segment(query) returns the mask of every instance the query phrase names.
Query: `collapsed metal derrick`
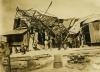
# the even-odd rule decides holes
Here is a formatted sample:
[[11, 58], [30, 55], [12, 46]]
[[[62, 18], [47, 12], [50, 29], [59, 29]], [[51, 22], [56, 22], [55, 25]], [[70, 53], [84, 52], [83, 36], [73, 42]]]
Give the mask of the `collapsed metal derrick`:
[[62, 42], [64, 40], [67, 35], [67, 31], [68, 32], [64, 25], [63, 26], [63, 21], [62, 21], [56, 17], [50, 16], [45, 15], [41, 13], [36, 10], [28, 9], [30, 10], [22, 10], [17, 7], [16, 10], [17, 11], [16, 14], [16, 18], [20, 18], [23, 19], [24, 23], [22, 24], [26, 24], [26, 27], [29, 28], [32, 26], [34, 26], [34, 24], [37, 24], [41, 26], [42, 25], [47, 29], [51, 31], [52, 33], [53, 31], [53, 33], [57, 38], [62, 37]]

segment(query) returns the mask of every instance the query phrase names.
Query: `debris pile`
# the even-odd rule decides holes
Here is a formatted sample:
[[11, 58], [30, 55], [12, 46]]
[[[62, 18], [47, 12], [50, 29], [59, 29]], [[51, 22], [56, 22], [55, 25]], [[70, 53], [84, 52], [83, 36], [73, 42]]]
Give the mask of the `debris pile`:
[[68, 63], [79, 64], [90, 62], [90, 60], [84, 55], [80, 54], [76, 54], [74, 55], [70, 55], [69, 58]]

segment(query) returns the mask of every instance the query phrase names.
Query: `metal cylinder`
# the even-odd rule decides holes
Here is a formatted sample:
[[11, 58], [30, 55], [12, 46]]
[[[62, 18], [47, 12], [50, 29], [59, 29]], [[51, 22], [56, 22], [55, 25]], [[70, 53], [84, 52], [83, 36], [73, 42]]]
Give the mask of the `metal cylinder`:
[[62, 63], [61, 55], [57, 54], [59, 55], [54, 55], [54, 60], [53, 67], [56, 68], [61, 68], [63, 64]]

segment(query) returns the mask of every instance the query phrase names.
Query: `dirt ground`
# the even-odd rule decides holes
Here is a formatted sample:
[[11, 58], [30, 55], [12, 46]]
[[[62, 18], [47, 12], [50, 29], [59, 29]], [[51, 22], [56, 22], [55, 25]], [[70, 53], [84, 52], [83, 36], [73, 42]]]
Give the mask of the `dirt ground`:
[[88, 57], [91, 59], [90, 63], [80, 64], [68, 64], [67, 62], [67, 58], [66, 57], [62, 59], [63, 63], [63, 67], [59, 68], [53, 68], [53, 62], [47, 66], [43, 68], [31, 71], [28, 72], [100, 72], [100, 63], [99, 65], [100, 61], [100, 57], [94, 57], [96, 56], [92, 57]]
[[[55, 49], [49, 50], [44, 50], [40, 52], [41, 51], [37, 51], [36, 53], [36, 51], [28, 53], [25, 55], [24, 56], [32, 55], [30, 56], [35, 55], [46, 53], [44, 54], [50, 54], [52, 56], [49, 60], [48, 58], [48, 62], [51, 62], [49, 63], [45, 66], [38, 69], [32, 70], [28, 70], [25, 72], [100, 72], [100, 48], [98, 47], [92, 47], [90, 48], [85, 48], [77, 49], [79, 48], [73, 49], [72, 49], [62, 50], [64, 49], [60, 50]], [[91, 61], [89, 63], [77, 64], [69, 64], [68, 61], [69, 57], [68, 59], [68, 55], [69, 55], [74, 53], [75, 54], [82, 54], [87, 55], [87, 58]], [[53, 67], [54, 63], [53, 65], [54, 61], [54, 55], [56, 55], [59, 54], [61, 55], [61, 58], [63, 66], [59, 68], [55, 68]], [[23, 56], [19, 54], [20, 55], [12, 55], [11, 57], [19, 56]], [[45, 59], [40, 62], [43, 62], [47, 59]]]

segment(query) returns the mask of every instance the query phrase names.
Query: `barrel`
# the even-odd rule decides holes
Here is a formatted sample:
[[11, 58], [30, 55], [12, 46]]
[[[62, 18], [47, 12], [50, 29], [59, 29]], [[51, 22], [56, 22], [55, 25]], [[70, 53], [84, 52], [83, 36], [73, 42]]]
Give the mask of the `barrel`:
[[63, 64], [62, 63], [61, 55], [57, 54], [59, 55], [54, 55], [54, 60], [53, 67], [56, 68], [61, 68]]

